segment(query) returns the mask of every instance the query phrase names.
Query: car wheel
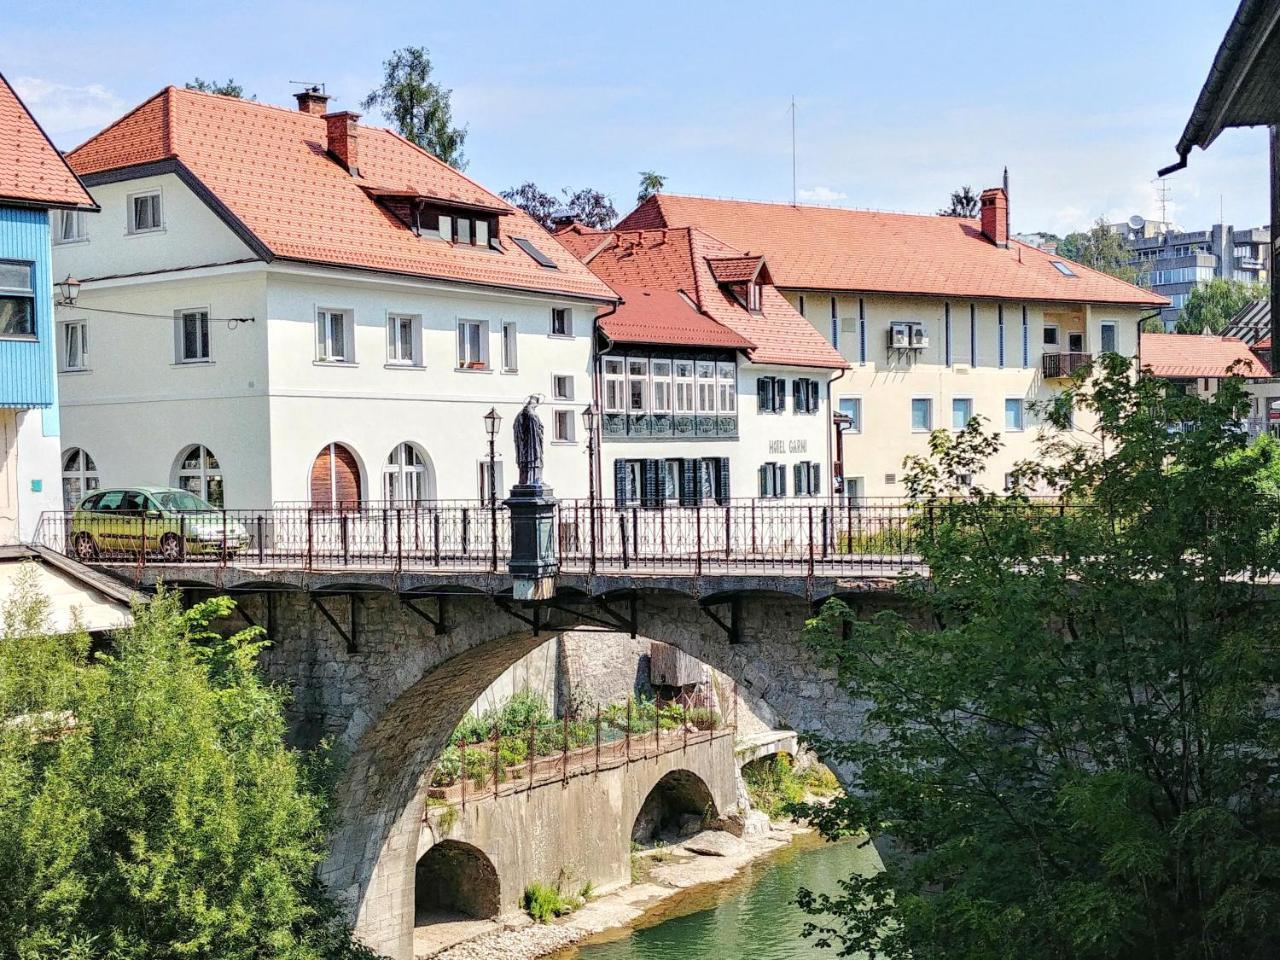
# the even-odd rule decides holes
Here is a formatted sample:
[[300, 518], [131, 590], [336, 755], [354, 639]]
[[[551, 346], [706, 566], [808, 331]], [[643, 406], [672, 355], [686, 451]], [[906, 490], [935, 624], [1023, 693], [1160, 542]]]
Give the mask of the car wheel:
[[82, 562], [89, 562], [98, 559], [98, 549], [91, 535], [87, 533], [80, 533], [75, 537], [74, 544], [75, 557]]
[[182, 539], [175, 533], [166, 533], [161, 538], [159, 544], [160, 557], [166, 562], [174, 563], [183, 561], [184, 552]]

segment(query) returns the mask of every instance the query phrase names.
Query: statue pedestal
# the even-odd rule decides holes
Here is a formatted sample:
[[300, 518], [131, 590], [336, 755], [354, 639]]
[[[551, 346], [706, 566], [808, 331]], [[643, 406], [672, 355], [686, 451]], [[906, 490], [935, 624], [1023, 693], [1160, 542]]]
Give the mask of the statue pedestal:
[[555, 592], [555, 579], [559, 569], [555, 521], [557, 501], [551, 488], [539, 484], [518, 484], [512, 487], [509, 498], [504, 501], [510, 512], [511, 524], [511, 548], [509, 570], [513, 578], [513, 599], [525, 601], [553, 599]]

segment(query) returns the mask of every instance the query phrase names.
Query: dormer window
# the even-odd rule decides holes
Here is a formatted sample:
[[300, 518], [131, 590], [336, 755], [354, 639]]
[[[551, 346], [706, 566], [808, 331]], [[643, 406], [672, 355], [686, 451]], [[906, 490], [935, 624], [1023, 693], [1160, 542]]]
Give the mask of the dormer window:
[[416, 232], [423, 236], [441, 239], [460, 245], [484, 248], [500, 251], [501, 247], [498, 241], [497, 217], [475, 211], [426, 206], [419, 210]]
[[762, 285], [757, 282], [752, 282], [747, 285], [747, 306], [750, 311], [756, 313], [760, 312], [762, 308]]

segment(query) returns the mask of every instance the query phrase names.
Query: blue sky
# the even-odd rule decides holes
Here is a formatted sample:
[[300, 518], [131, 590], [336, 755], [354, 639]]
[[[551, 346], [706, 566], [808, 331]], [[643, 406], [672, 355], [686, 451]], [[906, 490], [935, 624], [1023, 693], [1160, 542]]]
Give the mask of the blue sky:
[[[786, 201], [791, 195], [790, 100], [798, 104], [797, 180], [802, 199], [858, 207], [932, 213], [957, 185], [992, 186], [1009, 165], [1013, 229], [1064, 231], [1085, 226], [1098, 216], [1159, 215], [1151, 178], [1168, 162], [1237, 0], [1169, 0], [1157, 5], [1095, 0], [1076, 2], [765, 2], [649, 1], [645, 3], [491, 2], [225, 2], [199, 5], [160, 0], [28, 1], [0, 13], [0, 66], [60, 146], [70, 147], [168, 83], [231, 76], [267, 103], [292, 104], [290, 80], [325, 81], [337, 107], [351, 109], [380, 80], [382, 60], [397, 46], [429, 47], [440, 82], [454, 90], [455, 116], [468, 126], [469, 173], [494, 191], [531, 178], [545, 189], [591, 186], [610, 194], [621, 213], [632, 207], [639, 170], [665, 173], [670, 192]], [[1229, 223], [1267, 223], [1265, 132], [1230, 131], [1171, 180], [1173, 219], [1190, 228], [1217, 220], [1220, 200]]]

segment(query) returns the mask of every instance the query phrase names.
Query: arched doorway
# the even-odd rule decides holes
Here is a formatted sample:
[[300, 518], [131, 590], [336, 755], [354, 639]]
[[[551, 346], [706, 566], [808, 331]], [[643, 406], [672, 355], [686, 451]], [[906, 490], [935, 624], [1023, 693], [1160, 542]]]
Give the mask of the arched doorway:
[[701, 820], [714, 819], [717, 814], [714, 799], [706, 783], [698, 775], [686, 770], [674, 770], [663, 776], [648, 793], [632, 826], [631, 838], [634, 843], [648, 845], [659, 839], [676, 837], [692, 817]]
[[100, 481], [96, 464], [91, 456], [83, 448], [71, 447], [63, 454], [62, 475], [64, 509], [71, 510], [90, 492], [99, 488]]
[[429, 463], [423, 451], [417, 445], [410, 442], [404, 442], [397, 445], [392, 451], [383, 467], [383, 495], [385, 500], [392, 503], [410, 503], [433, 499], [433, 479]]
[[457, 914], [483, 919], [497, 916], [500, 909], [500, 882], [494, 865], [480, 849], [470, 844], [446, 839], [430, 847], [417, 863], [415, 874], [415, 922], [419, 925]]
[[313, 505], [322, 507], [351, 508], [358, 506], [363, 499], [363, 490], [359, 462], [353, 451], [343, 443], [331, 442], [315, 457], [310, 474], [310, 500]]
[[200, 497], [216, 507], [224, 507], [224, 495], [223, 478], [219, 462], [211, 450], [202, 445], [196, 444], [187, 447], [179, 455], [175, 463], [173, 474], [174, 486]]

